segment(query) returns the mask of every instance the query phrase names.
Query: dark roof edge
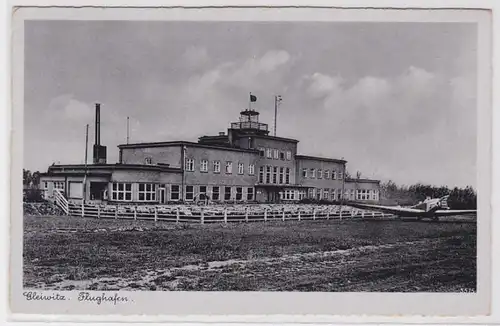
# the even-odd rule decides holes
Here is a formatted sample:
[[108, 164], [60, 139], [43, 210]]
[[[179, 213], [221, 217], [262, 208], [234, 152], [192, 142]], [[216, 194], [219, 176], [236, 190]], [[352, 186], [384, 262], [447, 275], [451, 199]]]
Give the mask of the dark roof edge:
[[[248, 135], [256, 138], [271, 139], [286, 141], [298, 143], [300, 141], [295, 139], [290, 138], [280, 137], [269, 135], [262, 135], [254, 134], [256, 135], [251, 134], [253, 135]], [[239, 135], [239, 137], [243, 138], [244, 137], [248, 137], [245, 135]]]
[[222, 150], [233, 151], [253, 153], [259, 153], [258, 150], [252, 149], [246, 149], [231, 147], [221, 146], [202, 144], [196, 142], [180, 141], [172, 141], [168, 142], [152, 142], [146, 143], [126, 144], [117, 145], [119, 149], [125, 148], [138, 148], [159, 147], [180, 146], [184, 145], [188, 145], [193, 147], [208, 148]]
[[122, 170], [141, 170], [141, 169], [161, 171], [168, 172], [182, 172], [181, 168], [177, 168], [173, 167], [157, 165], [125, 164], [121, 164], [117, 163], [115, 164], [90, 164], [86, 165], [82, 164], [53, 165], [48, 168], [49, 172], [51, 168], [62, 169], [83, 169], [87, 168], [89, 170], [101, 169]]
[[348, 162], [345, 160], [329, 158], [319, 157], [303, 155], [296, 155], [295, 158], [301, 160], [299, 159], [310, 160], [315, 160], [331, 162], [339, 163], [343, 163], [344, 164]]
[[380, 180], [370, 179], [363, 178], [357, 179], [349, 178], [351, 179], [345, 179], [345, 182], [354, 183], [360, 182], [371, 183], [380, 183]]

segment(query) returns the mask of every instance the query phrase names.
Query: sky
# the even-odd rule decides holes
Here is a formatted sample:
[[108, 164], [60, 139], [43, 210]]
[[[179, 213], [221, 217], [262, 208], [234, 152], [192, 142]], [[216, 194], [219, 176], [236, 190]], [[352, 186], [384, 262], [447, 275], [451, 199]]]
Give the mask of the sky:
[[458, 23], [278, 22], [27, 21], [25, 27], [24, 169], [46, 171], [50, 164], [83, 163], [85, 151], [85, 125], [89, 124], [89, 163], [94, 139], [94, 103], [101, 103], [101, 144], [108, 146], [108, 163], [118, 162], [118, 144], [126, 143], [127, 116], [130, 117], [130, 142], [183, 140], [197, 141], [198, 137], [226, 131], [230, 122], [237, 121], [241, 110], [248, 107], [249, 91], [258, 98], [252, 107], [260, 112], [260, 121], [274, 126], [274, 94], [284, 98], [278, 111], [277, 136], [299, 139], [299, 154], [345, 159], [352, 176], [359, 170], [363, 177], [394, 181], [400, 184], [420, 183], [453, 186], [476, 185], [476, 54], [477, 32], [475, 24]]

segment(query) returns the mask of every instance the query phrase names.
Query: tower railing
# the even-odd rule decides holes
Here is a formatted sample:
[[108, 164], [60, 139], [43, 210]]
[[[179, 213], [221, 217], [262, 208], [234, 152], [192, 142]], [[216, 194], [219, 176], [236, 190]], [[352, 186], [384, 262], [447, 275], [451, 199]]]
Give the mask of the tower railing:
[[268, 125], [263, 123], [256, 122], [252, 122], [246, 121], [248, 122], [235, 122], [231, 123], [231, 129], [254, 129], [268, 131]]

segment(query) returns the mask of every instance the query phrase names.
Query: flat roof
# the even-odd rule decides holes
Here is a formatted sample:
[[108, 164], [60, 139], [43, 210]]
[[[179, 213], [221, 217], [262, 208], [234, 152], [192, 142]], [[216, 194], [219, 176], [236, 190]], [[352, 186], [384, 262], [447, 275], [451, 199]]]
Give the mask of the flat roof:
[[121, 149], [124, 148], [143, 148], [160, 147], [183, 146], [188, 145], [186, 146], [205, 148], [215, 149], [222, 150], [243, 152], [254, 153], [259, 153], [258, 150], [252, 149], [244, 149], [235, 147], [201, 144], [196, 142], [182, 141], [169, 141], [165, 142], [150, 142], [130, 144], [122, 144], [117, 147]]
[[303, 155], [296, 155], [295, 158], [301, 160], [314, 160], [330, 162], [339, 163], [345, 164], [347, 161], [345, 160], [329, 158], [319, 157]]
[[[252, 134], [247, 136], [258, 138], [268, 139], [285, 141], [298, 143], [299, 141], [299, 140], [288, 138], [267, 135]], [[241, 137], [245, 137], [248, 135], [237, 135]]]
[[143, 164], [124, 164], [117, 163], [113, 164], [87, 164], [89, 165], [81, 164], [53, 165], [48, 167], [48, 172], [64, 172], [69, 173], [74, 172], [70, 170], [78, 170], [78, 171], [86, 169], [93, 173], [92, 170], [106, 169], [111, 171], [116, 170], [148, 170], [152, 171], [175, 172], [181, 172], [181, 169], [163, 165], [159, 165], [153, 164], [149, 165]]
[[350, 179], [345, 179], [346, 182], [354, 183], [358, 182], [373, 183], [380, 183], [380, 180], [371, 179], [361, 178], [357, 179], [349, 178]]

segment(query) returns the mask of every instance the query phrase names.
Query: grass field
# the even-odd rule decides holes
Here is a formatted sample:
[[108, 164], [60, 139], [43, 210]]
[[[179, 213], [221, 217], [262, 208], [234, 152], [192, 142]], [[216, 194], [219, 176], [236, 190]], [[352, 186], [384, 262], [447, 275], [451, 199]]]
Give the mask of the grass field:
[[440, 223], [392, 221], [309, 221], [204, 225], [181, 225], [136, 221], [83, 219], [72, 217], [24, 217], [24, 287], [32, 289], [79, 290], [176, 290], [253, 291], [378, 291], [407, 292], [424, 291], [443, 292], [476, 290], [476, 225], [472, 223]]

